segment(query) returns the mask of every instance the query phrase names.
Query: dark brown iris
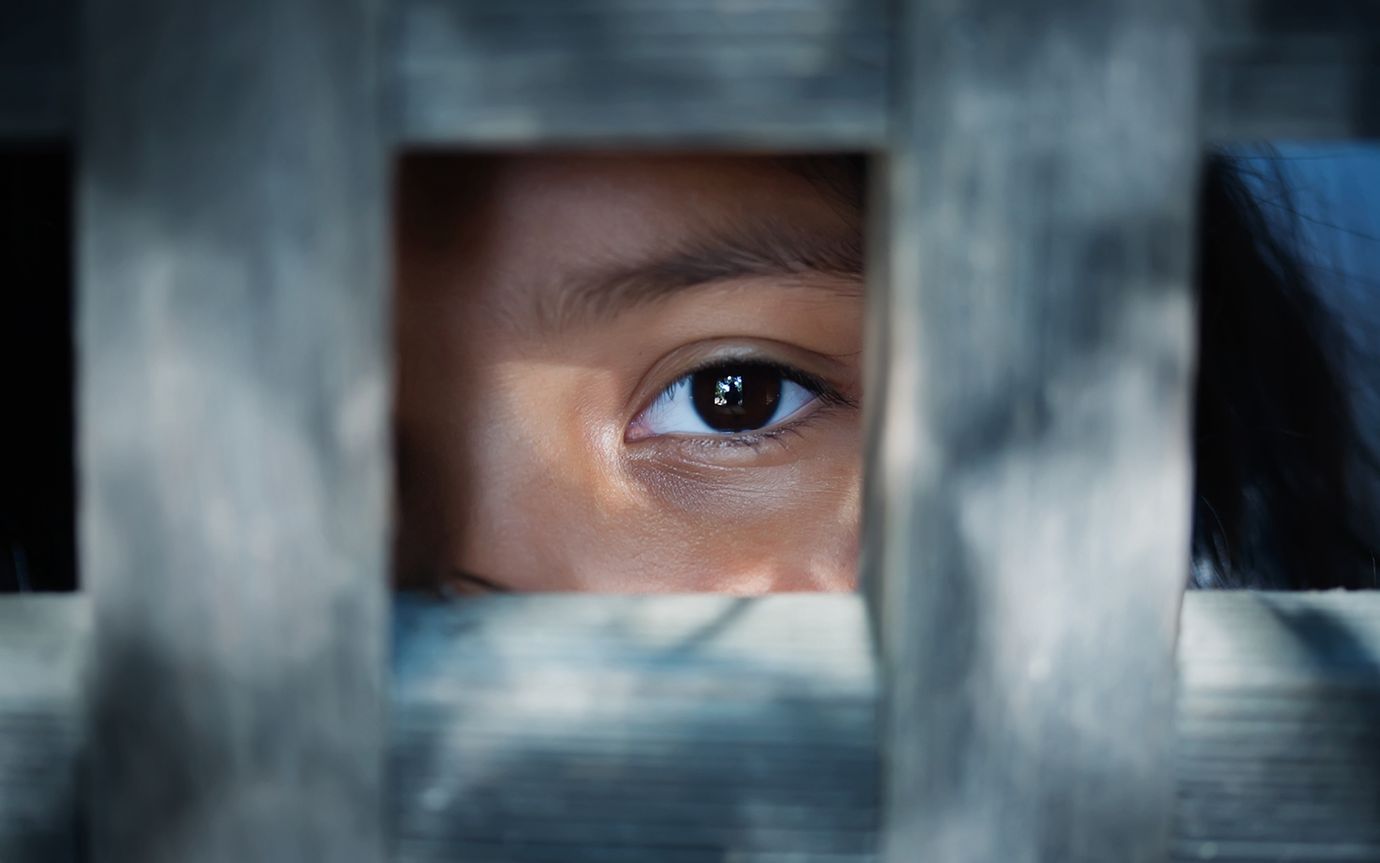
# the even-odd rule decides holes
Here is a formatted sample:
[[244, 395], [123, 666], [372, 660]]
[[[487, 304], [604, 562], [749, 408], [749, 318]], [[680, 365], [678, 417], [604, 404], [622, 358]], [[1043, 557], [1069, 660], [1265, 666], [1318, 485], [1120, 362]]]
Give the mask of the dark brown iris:
[[782, 392], [782, 377], [780, 371], [764, 364], [745, 363], [719, 365], [694, 374], [691, 381], [692, 402], [700, 418], [713, 429], [726, 432], [734, 432], [759, 429], [767, 425], [775, 414]]

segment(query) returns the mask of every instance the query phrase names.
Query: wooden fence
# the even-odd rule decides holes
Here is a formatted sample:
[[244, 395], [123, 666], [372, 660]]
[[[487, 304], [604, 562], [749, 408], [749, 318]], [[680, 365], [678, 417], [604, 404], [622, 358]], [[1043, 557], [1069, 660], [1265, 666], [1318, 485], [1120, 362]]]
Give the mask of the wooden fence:
[[[1193, 595], [1186, 598], [1194, 302], [1190, 276], [1195, 181], [1204, 143], [1251, 137], [1359, 137], [1380, 132], [1380, 4], [1259, 0], [403, 0], [89, 0], [83, 5], [13, 0], [0, 8], [0, 136], [71, 139], [76, 152], [81, 595], [0, 599], [0, 860], [237, 861], [946, 861], [1380, 860], [1380, 602], [1375, 595]], [[879, 169], [869, 236], [868, 451], [863, 597], [507, 597], [436, 606], [386, 597], [389, 367], [384, 221], [389, 157], [398, 147], [528, 147], [540, 145], [866, 151]]]

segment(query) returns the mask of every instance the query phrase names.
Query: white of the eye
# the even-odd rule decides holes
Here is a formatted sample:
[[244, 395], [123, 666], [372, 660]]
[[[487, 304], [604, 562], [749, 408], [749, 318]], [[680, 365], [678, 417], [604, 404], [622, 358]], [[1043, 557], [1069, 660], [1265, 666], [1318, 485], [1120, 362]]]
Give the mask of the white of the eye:
[[[692, 376], [686, 376], [673, 383], [643, 414], [637, 423], [647, 436], [672, 434], [721, 436], [735, 434], [711, 427], [701, 418], [695, 408], [690, 388]], [[781, 383], [781, 394], [773, 414], [760, 428], [746, 431], [765, 429], [787, 419], [812, 402], [818, 396], [794, 381], [783, 379]]]

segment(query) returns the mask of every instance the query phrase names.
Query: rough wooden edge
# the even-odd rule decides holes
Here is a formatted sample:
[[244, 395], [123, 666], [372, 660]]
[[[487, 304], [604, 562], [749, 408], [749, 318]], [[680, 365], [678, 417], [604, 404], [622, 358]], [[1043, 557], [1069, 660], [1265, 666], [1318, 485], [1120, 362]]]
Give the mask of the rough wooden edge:
[[385, 270], [386, 160], [379, 110], [379, 8], [370, 0], [91, 0], [83, 5], [81, 146], [78, 151], [77, 355], [80, 570], [93, 606], [87, 686], [91, 852], [106, 863], [377, 861], [382, 854], [389, 445], [389, 353]]

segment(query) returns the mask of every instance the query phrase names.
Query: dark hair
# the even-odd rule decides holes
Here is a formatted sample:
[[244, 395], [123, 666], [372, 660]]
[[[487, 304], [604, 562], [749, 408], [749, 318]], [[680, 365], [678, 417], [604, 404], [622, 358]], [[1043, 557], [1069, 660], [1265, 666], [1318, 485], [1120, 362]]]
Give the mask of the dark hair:
[[1373, 469], [1376, 459], [1359, 433], [1345, 388], [1341, 353], [1345, 340], [1323, 308], [1298, 259], [1298, 245], [1287, 228], [1266, 219], [1245, 178], [1267, 189], [1282, 213], [1291, 213], [1288, 186], [1273, 159], [1243, 160], [1220, 152], [1207, 157], [1201, 190], [1201, 236], [1198, 253], [1200, 296], [1200, 356], [1196, 400], [1192, 586], [1285, 589], [1359, 588], [1373, 585], [1377, 551], [1354, 524], [1347, 475], [1355, 464]]
[[[1341, 351], [1345, 341], [1324, 309], [1299, 260], [1299, 241], [1280, 220], [1269, 222], [1247, 180], [1268, 192], [1282, 214], [1293, 213], [1288, 184], [1272, 158], [1245, 160], [1218, 150], [1206, 156], [1201, 184], [1197, 279], [1200, 293], [1199, 370], [1195, 401], [1195, 445], [1190, 587], [1204, 588], [1308, 589], [1377, 587], [1377, 549], [1355, 526], [1348, 485], [1348, 471], [1358, 465], [1374, 471], [1378, 461], [1359, 432], [1344, 385]], [[814, 182], [824, 195], [847, 206], [862, 207], [865, 189], [865, 162], [859, 157], [792, 159], [787, 166]]]

